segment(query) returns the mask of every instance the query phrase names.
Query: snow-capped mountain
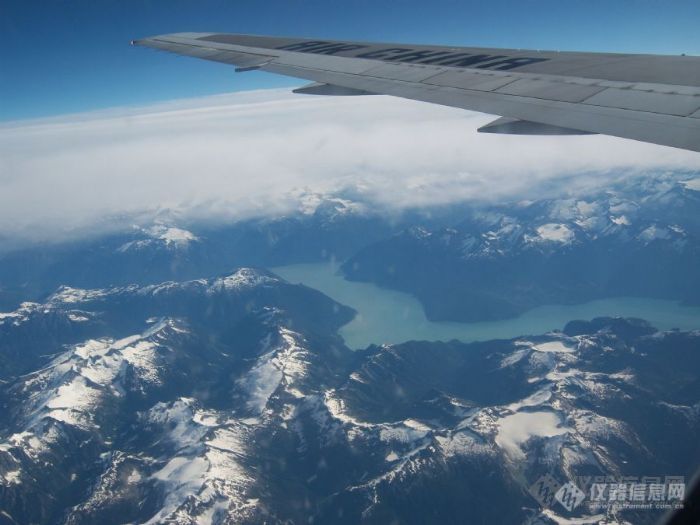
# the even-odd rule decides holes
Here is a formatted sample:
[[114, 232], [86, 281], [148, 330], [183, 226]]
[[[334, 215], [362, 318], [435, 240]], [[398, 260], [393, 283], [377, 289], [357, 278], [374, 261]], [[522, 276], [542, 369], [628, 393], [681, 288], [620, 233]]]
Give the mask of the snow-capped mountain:
[[274, 215], [228, 223], [187, 223], [175, 214], [160, 216], [144, 225], [134, 226], [126, 231], [47, 246], [35, 246], [0, 254], [0, 310], [15, 309], [20, 302], [28, 300], [40, 301], [59, 286], [67, 285], [79, 288], [100, 288], [131, 284], [152, 284], [170, 280], [189, 280], [221, 274], [230, 268], [243, 266], [270, 267], [293, 263], [346, 258], [361, 248], [394, 232], [397, 226], [365, 204], [340, 196], [303, 193], [295, 197], [299, 200], [299, 212], [281, 216]]
[[432, 319], [490, 319], [507, 317], [541, 304], [571, 303], [620, 294], [700, 302], [700, 191], [692, 174], [639, 178], [599, 192], [495, 206], [464, 204], [385, 215], [357, 196], [298, 194], [299, 213], [224, 224], [192, 224], [166, 213], [132, 231], [5, 254], [0, 258], [0, 513], [0, 524], [245, 523], [654, 523], [658, 512], [545, 505], [531, 494], [531, 485], [547, 475], [560, 481], [608, 477], [684, 475], [689, 480], [700, 460], [696, 436], [700, 430], [700, 332], [658, 332], [642, 320], [610, 318], [570, 322], [562, 332], [467, 344], [422, 341], [349, 350], [337, 332], [355, 313], [313, 289], [289, 283], [264, 268], [301, 262], [342, 261], [347, 276], [414, 293]]
[[430, 319], [468, 321], [508, 318], [543, 304], [567, 304], [614, 296], [638, 296], [680, 300], [700, 305], [700, 280], [696, 271], [700, 250], [700, 192], [691, 188], [683, 176], [668, 175], [651, 179], [634, 180], [603, 191], [570, 198], [547, 199], [471, 209], [468, 218], [454, 225], [429, 228], [415, 225], [363, 249], [345, 262], [343, 269], [347, 278], [372, 282], [411, 293], [420, 299]]
[[129, 241], [116, 248], [118, 252], [125, 252], [131, 250], [141, 250], [156, 247], [162, 247], [173, 250], [180, 249], [187, 249], [191, 244], [199, 241], [198, 237], [191, 232], [187, 230], [161, 223], [157, 223], [152, 226], [147, 228], [136, 228], [147, 238]]
[[[537, 518], [552, 523], [558, 518], [552, 509], [543, 511], [527, 492], [529, 484], [546, 471], [565, 477], [599, 473], [633, 474], [671, 471], [687, 475], [688, 458], [699, 456], [694, 437], [700, 429], [700, 386], [694, 372], [699, 364], [700, 333], [656, 332], [644, 322], [606, 319], [570, 324], [563, 333], [474, 344], [416, 342], [351, 352], [335, 332], [353, 313], [310, 288], [289, 284], [267, 271], [243, 268], [217, 278], [89, 290], [61, 287], [43, 303], [27, 304], [0, 319], [1, 337], [19, 349], [35, 346], [28, 325], [40, 326], [44, 343], [31, 364], [21, 360], [14, 366], [22, 372], [3, 375], [2, 402], [5, 409], [0, 437], [0, 523], [286, 523], [312, 520], [319, 523], [456, 522], [522, 523]], [[645, 423], [651, 418], [675, 428], [673, 441]], [[621, 514], [619, 520], [640, 518]]]
[[[259, 510], [248, 490], [256, 477], [243, 460], [249, 437], [271, 417], [269, 405], [288, 398], [293, 403], [307, 393], [313, 374], [307, 370], [318, 357], [309, 353], [309, 344], [299, 330], [339, 345], [333, 330], [348, 320], [352, 312], [312, 290], [287, 284], [268, 272], [243, 268], [217, 279], [93, 290], [62, 287], [43, 304], [26, 304], [16, 311], [2, 316], [3, 342], [14, 340], [18, 348], [35, 344], [25, 326], [45, 317], [42, 332], [52, 332], [42, 355], [34, 355], [36, 370], [14, 378], [7, 376], [2, 388], [5, 414], [0, 452], [0, 498], [4, 518], [21, 522], [124, 522], [126, 514], [112, 515], [121, 506], [131, 507], [134, 520], [158, 522], [167, 519], [219, 512], [241, 517]], [[194, 497], [201, 499], [199, 506], [188, 511], [182, 509]], [[333, 357], [324, 362], [324, 371], [333, 365]], [[134, 507], [132, 496], [146, 499]], [[45, 324], [58, 316], [62, 323]], [[74, 343], [88, 332], [92, 337]], [[82, 328], [80, 333], [72, 329], [74, 323]]]
[[664, 174], [630, 179], [602, 191], [590, 191], [570, 196], [487, 206], [463, 203], [447, 207], [407, 210], [397, 214], [380, 210], [357, 195], [324, 195], [302, 192], [296, 195], [299, 213], [246, 220], [229, 224], [185, 223], [175, 215], [158, 217], [154, 222], [123, 233], [93, 239], [16, 251], [0, 256], [0, 307], [12, 311], [23, 301], [40, 301], [60, 285], [88, 288], [206, 278], [236, 266], [272, 267], [302, 262], [345, 261], [343, 271], [349, 279], [367, 281], [411, 293], [421, 301], [430, 319], [468, 321], [506, 318], [543, 304], [578, 303], [609, 296], [640, 296], [700, 303], [700, 280], [695, 270], [700, 254], [700, 196], [691, 174]]

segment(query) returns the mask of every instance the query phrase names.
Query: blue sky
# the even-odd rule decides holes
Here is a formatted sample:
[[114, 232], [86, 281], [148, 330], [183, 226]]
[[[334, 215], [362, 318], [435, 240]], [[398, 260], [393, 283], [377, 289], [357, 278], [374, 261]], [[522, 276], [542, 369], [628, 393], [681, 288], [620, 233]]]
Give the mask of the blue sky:
[[700, 2], [648, 0], [533, 0], [476, 2], [449, 0], [353, 0], [268, 0], [206, 1], [156, 0], [140, 1], [118, 0], [3, 0], [0, 4], [0, 28], [3, 44], [0, 48], [0, 120], [12, 120], [65, 114], [112, 107], [142, 105], [159, 101], [262, 88], [297, 85], [298, 81], [258, 72], [235, 74], [228, 66], [128, 46], [131, 38], [178, 31], [211, 31], [442, 44], [570, 50], [700, 54], [697, 23], [700, 18]]

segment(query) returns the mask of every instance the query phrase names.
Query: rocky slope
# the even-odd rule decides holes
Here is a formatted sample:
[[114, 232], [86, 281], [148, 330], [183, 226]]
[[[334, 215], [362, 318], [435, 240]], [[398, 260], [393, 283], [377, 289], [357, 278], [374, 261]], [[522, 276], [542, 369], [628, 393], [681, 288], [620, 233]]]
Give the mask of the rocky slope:
[[[562, 519], [561, 509], [542, 509], [527, 491], [544, 472], [565, 479], [587, 475], [687, 475], [700, 458], [696, 437], [700, 428], [700, 333], [657, 332], [642, 321], [606, 319], [569, 324], [563, 333], [473, 344], [414, 342], [350, 352], [335, 333], [353, 313], [315, 291], [290, 284], [263, 270], [241, 269], [220, 278], [89, 290], [63, 287], [41, 304], [28, 304], [0, 318], [0, 342], [4, 355], [0, 444], [0, 523], [428, 523], [523, 523], [537, 519], [549, 524]], [[656, 515], [649, 513], [609, 515], [610, 522], [651, 523]], [[592, 516], [583, 507], [568, 517]]]

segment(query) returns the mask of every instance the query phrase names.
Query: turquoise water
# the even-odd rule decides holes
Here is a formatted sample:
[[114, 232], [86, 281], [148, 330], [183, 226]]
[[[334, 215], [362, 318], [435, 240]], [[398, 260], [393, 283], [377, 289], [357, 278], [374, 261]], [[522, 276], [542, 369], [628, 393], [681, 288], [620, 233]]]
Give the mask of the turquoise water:
[[675, 301], [627, 297], [609, 298], [576, 305], [556, 305], [537, 307], [517, 317], [505, 320], [469, 323], [429, 321], [417, 299], [408, 294], [381, 288], [373, 284], [348, 281], [337, 273], [337, 266], [327, 263], [315, 263], [284, 266], [270, 269], [291, 283], [300, 283], [320, 291], [342, 304], [353, 307], [358, 313], [352, 321], [341, 328], [340, 333], [350, 348], [364, 348], [370, 344], [397, 343], [413, 340], [448, 341], [455, 339], [466, 342], [515, 337], [522, 335], [539, 334], [564, 327], [567, 322], [575, 319], [588, 320], [602, 316], [638, 317], [650, 322], [656, 327], [663, 330], [677, 328], [685, 330], [700, 329], [700, 307], [683, 306]]

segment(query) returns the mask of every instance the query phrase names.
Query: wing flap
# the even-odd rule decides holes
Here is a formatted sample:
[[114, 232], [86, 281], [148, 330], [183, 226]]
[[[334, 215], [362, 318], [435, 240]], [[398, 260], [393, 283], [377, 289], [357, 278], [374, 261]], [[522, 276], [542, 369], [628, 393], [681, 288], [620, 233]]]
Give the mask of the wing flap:
[[443, 72], [440, 68], [425, 66], [411, 66], [387, 64], [373, 67], [363, 72], [364, 75], [383, 78], [413, 82], [422, 82]]
[[502, 87], [497, 89], [497, 92], [506, 94], [530, 97], [565, 102], [582, 102], [592, 96], [606, 89], [596, 85], [583, 85], [571, 83], [553, 82], [544, 80], [524, 79], [519, 79]]
[[481, 91], [492, 91], [503, 87], [516, 81], [518, 79], [510, 75], [479, 72], [461, 71], [446, 71], [423, 81], [427, 84], [444, 87], [449, 87]]
[[615, 108], [620, 108], [685, 117], [700, 109], [700, 97], [666, 93], [648, 92], [630, 89], [622, 89], [608, 88], [586, 100], [585, 104]]

